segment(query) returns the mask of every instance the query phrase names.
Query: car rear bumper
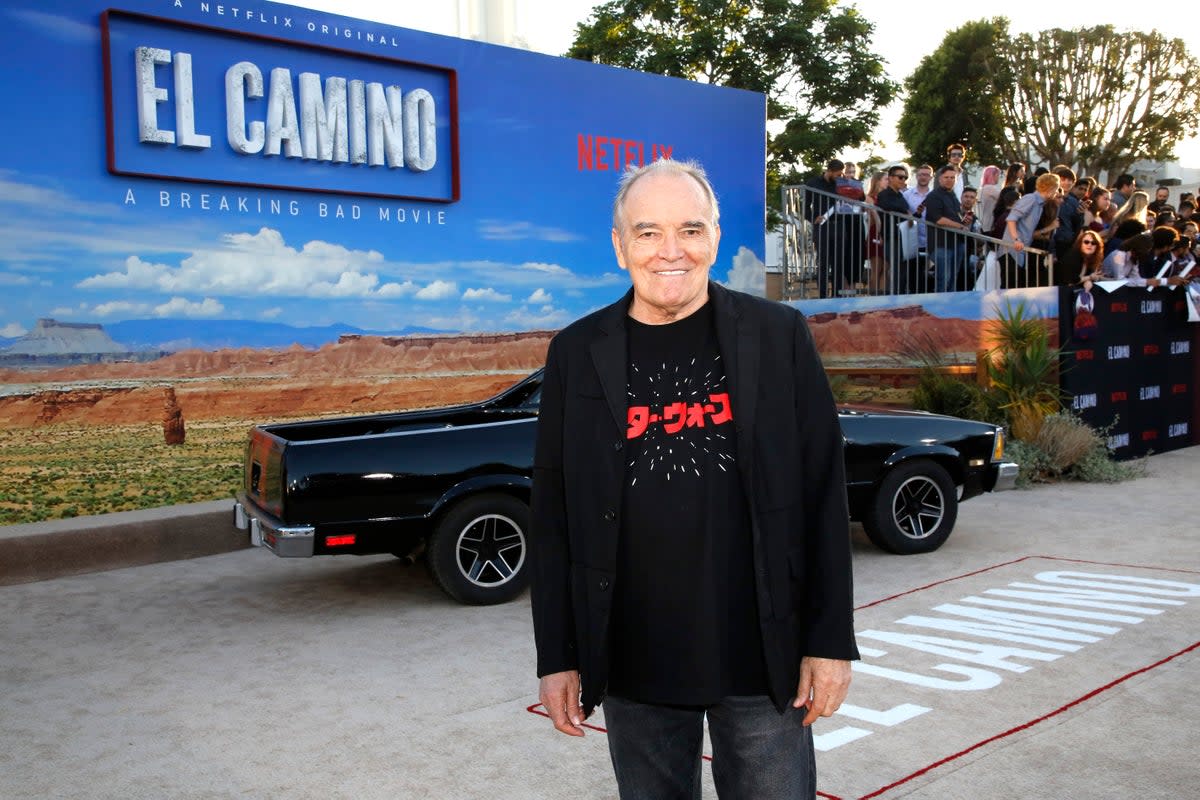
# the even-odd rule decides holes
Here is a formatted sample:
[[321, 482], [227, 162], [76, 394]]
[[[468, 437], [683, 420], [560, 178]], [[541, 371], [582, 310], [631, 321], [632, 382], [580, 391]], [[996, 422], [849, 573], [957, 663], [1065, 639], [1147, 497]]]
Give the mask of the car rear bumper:
[[1016, 485], [1017, 478], [1019, 471], [1019, 464], [1012, 462], [1003, 462], [997, 465], [997, 476], [995, 484], [992, 491], [999, 491], [1013, 489]]
[[265, 547], [281, 557], [310, 557], [314, 555], [315, 541], [315, 528], [311, 526], [287, 526], [279, 519], [259, 508], [240, 491], [234, 507], [234, 525], [240, 530], [249, 532], [251, 545]]

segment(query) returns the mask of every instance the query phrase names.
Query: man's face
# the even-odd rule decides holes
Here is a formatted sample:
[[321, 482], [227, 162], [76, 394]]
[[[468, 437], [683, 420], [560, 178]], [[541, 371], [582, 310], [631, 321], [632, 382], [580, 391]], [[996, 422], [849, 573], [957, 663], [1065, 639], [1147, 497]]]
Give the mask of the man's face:
[[840, 170], [827, 170], [824, 174], [825, 180], [830, 181], [835, 181], [840, 178], [842, 178], [844, 174], [844, 170], [838, 169]]
[[1083, 181], [1075, 183], [1071, 191], [1077, 198], [1082, 199], [1086, 197], [1090, 191], [1087, 183]]
[[956, 173], [952, 170], [947, 170], [940, 174], [938, 178], [939, 186], [944, 189], [953, 190], [956, 180]]
[[844, 176], [849, 179], [857, 179], [857, 166], [854, 164], [846, 164], [844, 168]]
[[1076, 182], [1068, 177], [1061, 176], [1059, 177], [1060, 185], [1060, 189], [1064, 195], [1071, 192]]
[[1169, 189], [1163, 187], [1159, 187], [1156, 191], [1156, 200], [1160, 202], [1166, 202], [1169, 196]]
[[908, 177], [907, 172], [900, 170], [896, 170], [888, 174], [889, 187], [895, 191], [902, 191], [906, 186]]
[[708, 274], [717, 254], [721, 229], [712, 223], [712, 210], [700, 185], [688, 175], [656, 174], [639, 179], [626, 194], [620, 217], [621, 230], [613, 229], [612, 240], [618, 264], [630, 273], [635, 295], [629, 312], [636, 320], [650, 324], [661, 324], [688, 316], [707, 302]]
[[932, 171], [928, 169], [920, 168], [916, 172], [916, 182], [919, 188], [926, 188], [932, 180]]
[[964, 190], [960, 201], [961, 209], [964, 213], [972, 211], [976, 203], [977, 197], [975, 192]]

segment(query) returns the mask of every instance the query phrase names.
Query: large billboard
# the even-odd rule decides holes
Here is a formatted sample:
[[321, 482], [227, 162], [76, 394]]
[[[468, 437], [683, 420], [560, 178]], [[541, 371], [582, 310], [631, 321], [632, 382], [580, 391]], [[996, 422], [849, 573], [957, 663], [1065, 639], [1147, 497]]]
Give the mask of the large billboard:
[[765, 100], [763, 96], [265, 2], [247, 5], [193, 0], [10, 0], [0, 5], [0, 478], [0, 524], [231, 496], [237, 485], [247, 424], [288, 417], [371, 412], [463, 401], [491, 394], [542, 364], [550, 332], [619, 297], [629, 284], [611, 252], [611, 203], [622, 169], [662, 157], [700, 161], [720, 196], [722, 237], [713, 277], [738, 288], [761, 290], [764, 275]]
[[722, 243], [714, 277], [743, 287], [760, 284], [764, 244], [764, 96], [268, 3], [249, 8], [192, 0], [131, 0], [116, 8], [87, 0], [14, 0], [0, 8], [0, 75], [4, 75], [4, 119], [0, 127], [0, 348], [35, 330], [38, 320], [99, 325], [119, 345], [133, 350], [261, 344], [259, 323], [396, 332], [495, 332], [558, 328], [620, 294], [626, 282], [614, 263], [609, 238], [611, 198], [622, 167], [663, 156], [701, 161], [708, 170], [722, 202]]

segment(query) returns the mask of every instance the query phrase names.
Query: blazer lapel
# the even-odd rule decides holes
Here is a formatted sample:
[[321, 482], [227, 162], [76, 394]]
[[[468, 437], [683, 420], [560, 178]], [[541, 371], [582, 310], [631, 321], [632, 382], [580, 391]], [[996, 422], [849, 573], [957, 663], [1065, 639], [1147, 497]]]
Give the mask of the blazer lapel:
[[734, 296], [718, 284], [710, 282], [710, 300], [714, 305], [718, 344], [726, 369], [726, 377], [729, 387], [737, 433], [738, 463], [748, 465], [752, 463], [752, 438], [749, 433], [754, 429], [754, 422], [760, 374], [759, 350], [749, 323], [742, 317], [736, 305]]
[[600, 321], [599, 327], [602, 333], [590, 346], [591, 355], [611, 413], [618, 430], [624, 432], [628, 424], [627, 399], [627, 332], [624, 319], [632, 296], [632, 287], [621, 300], [608, 307]]

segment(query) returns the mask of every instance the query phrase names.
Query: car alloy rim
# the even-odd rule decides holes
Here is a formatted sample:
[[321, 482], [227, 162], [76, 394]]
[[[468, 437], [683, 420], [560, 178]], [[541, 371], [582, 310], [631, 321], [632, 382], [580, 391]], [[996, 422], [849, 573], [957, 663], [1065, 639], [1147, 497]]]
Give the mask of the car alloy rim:
[[511, 580], [521, 569], [525, 556], [525, 543], [523, 531], [511, 518], [498, 514], [485, 514], [476, 518], [463, 527], [459, 535], [456, 548], [458, 567], [463, 576], [474, 585], [487, 588], [497, 587]]
[[914, 539], [923, 539], [932, 535], [940, 526], [945, 514], [945, 500], [942, 490], [934, 480], [924, 475], [917, 475], [906, 480], [898, 489], [893, 497], [892, 508], [893, 519], [898, 528], [906, 537]]

